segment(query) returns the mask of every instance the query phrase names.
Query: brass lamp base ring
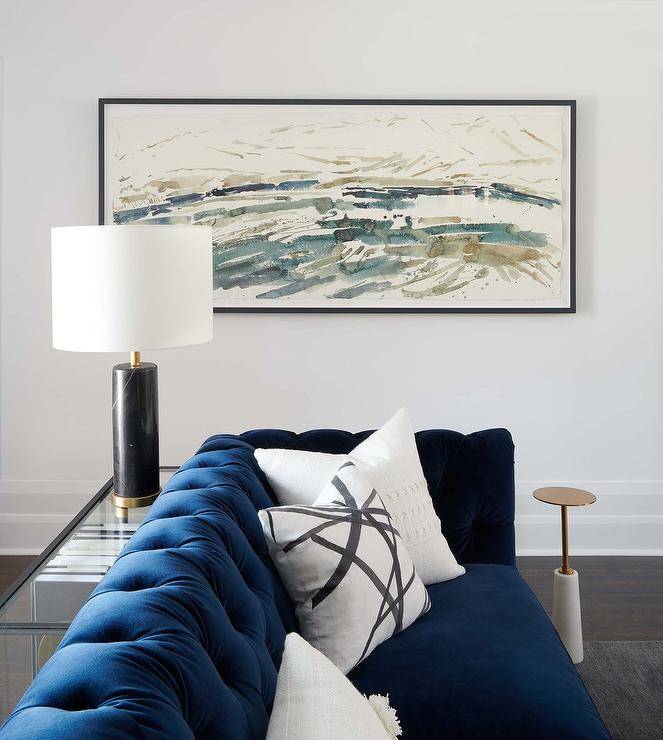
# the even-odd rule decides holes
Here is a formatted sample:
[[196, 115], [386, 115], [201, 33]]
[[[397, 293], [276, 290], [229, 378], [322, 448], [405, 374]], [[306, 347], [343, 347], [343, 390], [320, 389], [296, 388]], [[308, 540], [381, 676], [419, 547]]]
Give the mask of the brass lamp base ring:
[[111, 495], [111, 500], [113, 505], [119, 508], [137, 508], [149, 506], [154, 502], [161, 493], [161, 488], [157, 492], [143, 496], [131, 497], [120, 496], [113, 491]]

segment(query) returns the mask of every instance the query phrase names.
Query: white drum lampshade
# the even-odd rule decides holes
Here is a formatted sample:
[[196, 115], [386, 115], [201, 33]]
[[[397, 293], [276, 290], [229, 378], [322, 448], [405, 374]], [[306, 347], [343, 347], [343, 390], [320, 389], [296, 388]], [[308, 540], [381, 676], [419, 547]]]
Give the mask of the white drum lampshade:
[[187, 346], [212, 340], [212, 251], [211, 228], [202, 226], [108, 225], [101, 226], [57, 227], [52, 229], [52, 299], [53, 345], [56, 349], [96, 352], [137, 351]]
[[128, 507], [148, 506], [159, 494], [159, 451], [157, 365], [140, 361], [140, 351], [186, 346], [210, 341], [213, 333], [212, 274], [212, 236], [210, 227], [169, 225], [109, 225], [105, 226], [60, 227], [52, 228], [52, 304], [53, 346], [58, 349], [82, 352], [131, 352], [131, 362], [115, 365], [112, 375], [113, 460], [114, 489], [112, 499], [125, 520]]

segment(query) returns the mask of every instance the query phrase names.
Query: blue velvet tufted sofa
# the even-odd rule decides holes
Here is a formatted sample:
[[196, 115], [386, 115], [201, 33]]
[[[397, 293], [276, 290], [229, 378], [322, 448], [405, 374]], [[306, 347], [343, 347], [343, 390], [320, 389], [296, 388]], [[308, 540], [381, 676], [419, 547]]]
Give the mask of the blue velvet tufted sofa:
[[[299, 434], [274, 430], [257, 430], [237, 436], [221, 435], [210, 438], [173, 477], [148, 516], [74, 620], [57, 652], [46, 664], [0, 731], [3, 740], [83, 738], [211, 738], [228, 740], [265, 737], [285, 635], [296, 628], [293, 609], [269, 559], [256, 511], [275, 502], [273, 495], [253, 457], [254, 447], [282, 447], [346, 454], [369, 434], [322, 430]], [[407, 738], [601, 739], [609, 737], [600, 716], [545, 613], [515, 568], [513, 446], [509, 432], [497, 429], [466, 435], [437, 429], [417, 433], [417, 443], [428, 484], [452, 551], [468, 569], [464, 577], [429, 587], [433, 608], [412, 626], [380, 646], [348, 676], [363, 693], [389, 694]]]

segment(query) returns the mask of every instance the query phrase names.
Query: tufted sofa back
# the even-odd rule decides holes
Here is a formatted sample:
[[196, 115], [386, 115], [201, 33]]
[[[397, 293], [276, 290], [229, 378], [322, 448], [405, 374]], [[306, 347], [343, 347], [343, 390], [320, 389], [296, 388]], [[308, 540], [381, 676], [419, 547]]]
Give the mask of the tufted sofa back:
[[[298, 434], [277, 430], [255, 430], [238, 436], [220, 435], [208, 439], [198, 452], [173, 476], [145, 520], [72, 623], [57, 652], [42, 669], [0, 732], [1, 738], [137, 738], [264, 738], [286, 633], [296, 628], [293, 609], [269, 558], [256, 511], [274, 503], [273, 493], [253, 457], [255, 447], [280, 447], [346, 454], [370, 434], [323, 430]], [[417, 443], [427, 481], [447, 539], [460, 562], [514, 563], [514, 512], [513, 445], [507, 430], [489, 430], [468, 435], [431, 429], [417, 434]]]
[[[442, 523], [442, 530], [459, 562], [484, 562], [515, 565], [514, 507], [515, 503], [514, 476], [514, 446], [510, 433], [504, 429], [490, 429], [466, 435], [448, 430], [428, 430], [417, 432], [415, 436], [422, 465], [435, 508]], [[299, 434], [281, 430], [255, 430], [243, 434], [240, 438], [255, 448], [282, 448], [341, 454], [347, 454], [370, 435], [372, 431], [353, 433], [336, 430], [314, 430]], [[208, 439], [200, 450], [212, 450], [226, 437], [222, 435]], [[276, 498], [264, 475], [258, 470], [263, 486], [276, 504]]]

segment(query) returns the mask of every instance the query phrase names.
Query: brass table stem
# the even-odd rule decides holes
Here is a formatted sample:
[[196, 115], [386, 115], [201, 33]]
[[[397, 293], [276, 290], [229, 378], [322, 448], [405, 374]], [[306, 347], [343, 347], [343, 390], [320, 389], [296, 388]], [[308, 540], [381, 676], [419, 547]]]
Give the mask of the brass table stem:
[[562, 565], [560, 571], [562, 574], [569, 575], [573, 574], [573, 569], [569, 567], [569, 557], [568, 534], [568, 512], [567, 514], [568, 507], [562, 504], [561, 509], [562, 541]]

